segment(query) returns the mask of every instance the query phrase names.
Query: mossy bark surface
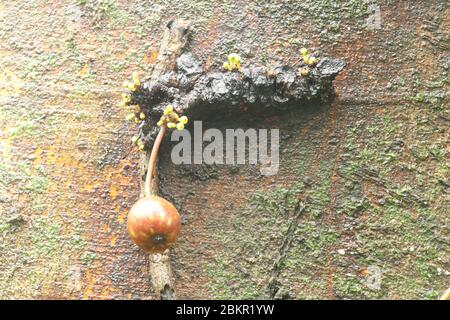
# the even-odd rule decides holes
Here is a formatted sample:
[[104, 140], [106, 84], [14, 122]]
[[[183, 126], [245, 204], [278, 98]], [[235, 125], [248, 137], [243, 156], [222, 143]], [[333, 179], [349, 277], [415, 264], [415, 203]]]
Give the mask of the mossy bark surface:
[[[448, 47], [449, 12], [445, 1], [270, 1], [237, 1], [218, 3], [207, 1], [139, 1], [105, 0], [21, 1], [0, 1], [0, 287], [0, 298], [151, 299], [156, 297], [148, 278], [148, 257], [130, 242], [126, 228], [126, 214], [140, 194], [139, 151], [129, 142], [137, 128], [124, 120], [128, 111], [117, 106], [123, 80], [128, 80], [134, 70], [150, 75], [157, 59], [161, 38], [167, 22], [177, 17], [192, 21], [192, 33], [188, 50], [210, 70], [219, 69], [229, 53], [238, 52], [246, 62], [270, 66], [279, 61], [286, 65], [295, 64], [301, 47], [317, 48], [323, 56], [341, 58], [348, 64], [334, 82], [336, 96], [331, 104], [309, 106], [262, 119], [234, 118], [208, 122], [204, 127], [231, 128], [279, 128], [281, 133], [280, 170], [276, 176], [262, 177], [256, 166], [173, 166], [170, 161], [170, 143], [163, 144], [159, 175], [160, 194], [178, 207], [183, 219], [181, 238], [170, 254], [178, 298], [288, 298], [378, 299], [437, 298], [449, 286], [450, 260], [448, 216], [448, 122]], [[298, 215], [298, 201], [306, 206]]]

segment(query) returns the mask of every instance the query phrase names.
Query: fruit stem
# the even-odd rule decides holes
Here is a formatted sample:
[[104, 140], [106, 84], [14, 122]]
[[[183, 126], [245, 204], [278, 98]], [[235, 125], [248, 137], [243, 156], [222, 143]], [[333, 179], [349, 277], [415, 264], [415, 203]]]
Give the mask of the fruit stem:
[[167, 130], [165, 126], [162, 126], [156, 138], [153, 146], [148, 164], [147, 172], [146, 176], [144, 194], [148, 198], [151, 194], [152, 196], [153, 186], [153, 177], [156, 173], [156, 164], [158, 157], [159, 149], [162, 142], [164, 136]]

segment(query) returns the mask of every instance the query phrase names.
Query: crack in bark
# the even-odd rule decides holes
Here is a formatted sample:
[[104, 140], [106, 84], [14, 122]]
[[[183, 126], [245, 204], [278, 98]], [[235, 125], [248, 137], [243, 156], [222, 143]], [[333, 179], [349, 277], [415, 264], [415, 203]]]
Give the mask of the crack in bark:
[[425, 200], [412, 190], [407, 192], [406, 194], [402, 194], [393, 190], [395, 187], [390, 186], [388, 182], [384, 178], [380, 177], [377, 172], [369, 168], [359, 167], [353, 174], [349, 175], [342, 172], [338, 172], [338, 175], [345, 179], [360, 182], [357, 178], [369, 181], [383, 188], [383, 191], [390, 196], [397, 199], [406, 204], [409, 205], [416, 203], [426, 208], [428, 205], [427, 201]]
[[270, 275], [266, 289], [269, 299], [275, 299], [276, 296], [280, 288], [278, 279], [280, 275], [281, 271], [281, 267], [286, 257], [288, 251], [291, 247], [295, 232], [297, 228], [300, 218], [306, 207], [305, 203], [301, 201], [298, 201], [294, 209], [294, 213], [293, 217], [290, 222], [288, 229], [285, 235], [282, 243], [278, 251], [278, 255], [274, 260], [271, 270]]

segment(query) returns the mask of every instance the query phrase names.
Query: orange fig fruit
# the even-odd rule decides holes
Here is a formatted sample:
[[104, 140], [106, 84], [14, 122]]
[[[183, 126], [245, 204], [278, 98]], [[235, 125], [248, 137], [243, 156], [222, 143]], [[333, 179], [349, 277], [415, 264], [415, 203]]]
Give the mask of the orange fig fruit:
[[137, 201], [130, 210], [127, 221], [128, 231], [131, 238], [137, 245], [147, 253], [162, 253], [177, 241], [181, 225], [180, 216], [174, 205], [168, 201], [160, 197], [151, 195], [143, 198]]

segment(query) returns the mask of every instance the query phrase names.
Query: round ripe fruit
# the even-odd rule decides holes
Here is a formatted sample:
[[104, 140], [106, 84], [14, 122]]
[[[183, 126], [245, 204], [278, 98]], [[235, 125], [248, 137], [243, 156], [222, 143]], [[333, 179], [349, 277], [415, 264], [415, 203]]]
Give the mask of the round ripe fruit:
[[149, 196], [139, 200], [134, 204], [129, 213], [127, 223], [129, 235], [136, 244], [147, 253], [162, 253], [172, 245], [176, 241], [180, 231], [180, 216], [176, 208], [169, 201], [157, 196]]

